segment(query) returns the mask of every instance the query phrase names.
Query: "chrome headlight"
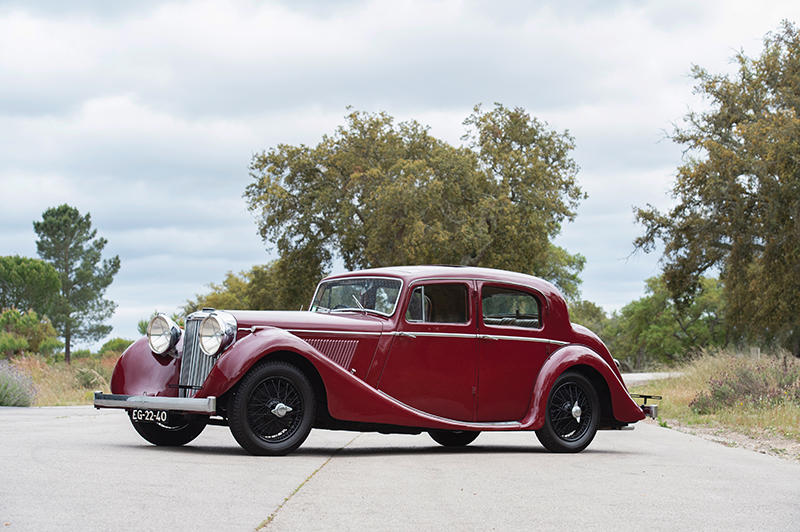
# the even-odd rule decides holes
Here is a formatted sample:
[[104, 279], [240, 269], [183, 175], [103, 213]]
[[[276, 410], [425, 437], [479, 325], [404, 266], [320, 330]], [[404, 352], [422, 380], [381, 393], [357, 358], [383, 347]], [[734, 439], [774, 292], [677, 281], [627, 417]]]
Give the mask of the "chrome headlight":
[[174, 321], [164, 314], [156, 314], [150, 321], [147, 327], [147, 335], [150, 348], [154, 353], [161, 355], [173, 351], [181, 336], [181, 329]]
[[223, 351], [232, 344], [235, 339], [237, 330], [237, 322], [233, 316], [224, 312], [215, 312], [202, 320], [199, 329], [200, 348], [207, 356], [215, 356]]

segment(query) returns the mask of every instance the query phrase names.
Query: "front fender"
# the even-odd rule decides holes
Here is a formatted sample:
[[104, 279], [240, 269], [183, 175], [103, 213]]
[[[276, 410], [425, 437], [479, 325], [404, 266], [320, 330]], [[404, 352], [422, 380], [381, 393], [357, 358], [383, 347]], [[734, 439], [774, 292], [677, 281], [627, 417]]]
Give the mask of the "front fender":
[[541, 369], [536, 380], [532, 402], [528, 415], [522, 424], [535, 430], [541, 428], [545, 422], [547, 403], [552, 386], [560, 375], [571, 368], [579, 366], [587, 366], [597, 372], [604, 380], [608, 387], [613, 416], [618, 422], [631, 423], [644, 419], [645, 416], [640, 406], [631, 398], [624, 385], [613, 370], [603, 358], [587, 347], [578, 345], [568, 345], [554, 352], [547, 360]]
[[176, 397], [178, 392], [179, 370], [178, 360], [172, 357], [153, 354], [148, 344], [147, 338], [140, 338], [125, 350], [118, 361], [113, 372], [110, 386], [112, 394]]
[[305, 357], [320, 371], [319, 364], [327, 363], [333, 365], [306, 342], [300, 338], [282, 329], [269, 327], [258, 330], [236, 341], [232, 347], [221, 356], [210, 372], [201, 390], [197, 392], [197, 397], [221, 396], [236, 384], [258, 361], [272, 353], [286, 351], [294, 352]]

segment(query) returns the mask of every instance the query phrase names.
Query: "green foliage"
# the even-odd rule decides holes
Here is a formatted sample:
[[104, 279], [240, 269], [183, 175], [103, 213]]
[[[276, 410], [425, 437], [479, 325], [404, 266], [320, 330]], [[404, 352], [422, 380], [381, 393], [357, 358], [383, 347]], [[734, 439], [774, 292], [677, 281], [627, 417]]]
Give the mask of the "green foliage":
[[[580, 271], [585, 260], [550, 243], [560, 231], [563, 220], [572, 220], [579, 200], [584, 197], [575, 180], [578, 169], [570, 154], [575, 144], [569, 134], [555, 132], [520, 108], [510, 109], [498, 104], [489, 112], [477, 106], [465, 122], [467, 147], [455, 147], [429, 135], [427, 128], [414, 121], [396, 124], [388, 114], [353, 112], [346, 117], [346, 123], [314, 147], [279, 145], [253, 158], [250, 169], [253, 180], [243, 195], [256, 215], [263, 239], [276, 245], [282, 259], [239, 276], [230, 276], [207, 297], [226, 306], [235, 305], [250, 308], [295, 308], [309, 301], [312, 288], [338, 255], [348, 269], [405, 264], [444, 263], [496, 267], [540, 275], [553, 281], [570, 297], [577, 296]], [[271, 287], [254, 294], [262, 281]], [[246, 295], [240, 283], [254, 285]]]
[[1, 256], [0, 261], [0, 309], [15, 308], [26, 310], [32, 309], [41, 316], [48, 315], [59, 297], [60, 283], [58, 274], [52, 265], [40, 260], [17, 256]]
[[134, 340], [130, 340], [122, 338], [114, 338], [109, 340], [103, 344], [98, 352], [99, 355], [116, 354], [120, 354], [132, 344]]
[[0, 313], [0, 356], [9, 357], [21, 354], [26, 351], [47, 355], [52, 355], [54, 351], [63, 345], [57, 339], [57, 333], [47, 318], [40, 318], [34, 310], [22, 311], [15, 309], [8, 309]]
[[110, 333], [111, 326], [102, 323], [113, 314], [117, 304], [102, 297], [120, 268], [119, 256], [101, 261], [101, 254], [108, 240], [97, 236], [97, 231], [93, 229], [90, 214], [82, 215], [74, 207], [64, 204], [46, 210], [42, 216], [42, 220], [34, 223], [34, 229], [38, 236], [37, 251], [40, 257], [54, 266], [60, 277], [61, 296], [50, 316], [56, 329], [65, 340], [65, 361], [70, 362], [71, 344], [73, 340], [96, 340]]
[[685, 164], [679, 168], [673, 192], [678, 204], [665, 214], [651, 206], [637, 211], [637, 218], [645, 227], [645, 234], [636, 240], [637, 247], [650, 252], [659, 241], [664, 243], [664, 276], [671, 293], [683, 304], [696, 295], [702, 274], [714, 268], [721, 272], [727, 303], [727, 318], [731, 326], [751, 339], [765, 342], [778, 341], [800, 357], [800, 238], [800, 172], [797, 165], [800, 148], [800, 34], [793, 24], [784, 22], [780, 32], [766, 35], [761, 56], [752, 60], [741, 52], [736, 57], [738, 72], [732, 76], [712, 74], [697, 66], [693, 70], [697, 92], [708, 100], [710, 107], [704, 112], [692, 112], [686, 117], [685, 128], [674, 131], [673, 140], [685, 146], [688, 156]]
[[19, 372], [6, 361], [0, 360], [0, 406], [30, 406], [33, 402], [35, 394], [35, 390], [31, 379]]
[[602, 338], [609, 323], [609, 319], [602, 307], [590, 301], [585, 300], [581, 300], [570, 303], [569, 308], [570, 321], [585, 326]]
[[630, 303], [612, 316], [602, 329], [604, 333], [603, 338], [614, 356], [634, 369], [642, 369], [655, 363], [670, 364], [689, 358], [704, 348], [715, 346], [723, 346], [729, 343], [728, 329], [725, 324], [724, 313], [723, 287], [718, 280], [710, 278], [700, 278], [699, 287], [693, 300], [685, 305], [676, 305], [671, 296], [663, 279], [658, 277], [646, 280], [646, 295]]
[[763, 357], [756, 360], [749, 358], [740, 358], [720, 373], [709, 379], [707, 390], [700, 391], [689, 405], [697, 414], [713, 414], [723, 409], [746, 405], [751, 407], [772, 408], [788, 401], [800, 407], [800, 362], [784, 357], [780, 358], [776, 357]]
[[242, 272], [238, 275], [229, 272], [222, 284], [210, 284], [211, 291], [204, 295], [198, 295], [194, 301], [187, 301], [184, 311], [188, 314], [202, 308], [270, 310], [297, 310], [308, 306], [317, 283], [324, 273], [314, 261], [298, 261], [294, 262], [282, 258], [265, 265], [256, 265], [249, 271]]

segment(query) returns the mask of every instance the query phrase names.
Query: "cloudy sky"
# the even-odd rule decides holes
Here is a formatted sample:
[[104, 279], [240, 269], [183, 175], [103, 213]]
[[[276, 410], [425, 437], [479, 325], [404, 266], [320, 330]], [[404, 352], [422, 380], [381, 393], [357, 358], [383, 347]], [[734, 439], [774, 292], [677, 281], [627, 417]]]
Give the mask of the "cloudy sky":
[[658, 273], [658, 256], [631, 256], [633, 240], [641, 231], [633, 222], [632, 206], [671, 204], [668, 192], [682, 152], [664, 136], [691, 109], [701, 109], [704, 102], [692, 94], [691, 64], [717, 72], [732, 72], [731, 57], [740, 49], [757, 56], [766, 32], [776, 30], [782, 18], [800, 22], [800, 3], [737, 1], [433, 1], [180, 1], [176, 2], [0, 1], [0, 255], [36, 256], [33, 223], [46, 208], [67, 202], [90, 214], [99, 233], [108, 239], [107, 255], [119, 254], [123, 267], [106, 295], [118, 303], [112, 335], [134, 338], [137, 321], [156, 309], [171, 312], [231, 270], [237, 272], [274, 258], [261, 239], [242, 198], [252, 155], [279, 143], [315, 143], [342, 122], [348, 105], [363, 111], [387, 111], [399, 120], [414, 119], [430, 126], [433, 134], [458, 145], [464, 120], [475, 103], [521, 106], [557, 130], [569, 130], [575, 139], [580, 184], [589, 195], [557, 243], [587, 257], [581, 293], [611, 311], [642, 295], [644, 279]]

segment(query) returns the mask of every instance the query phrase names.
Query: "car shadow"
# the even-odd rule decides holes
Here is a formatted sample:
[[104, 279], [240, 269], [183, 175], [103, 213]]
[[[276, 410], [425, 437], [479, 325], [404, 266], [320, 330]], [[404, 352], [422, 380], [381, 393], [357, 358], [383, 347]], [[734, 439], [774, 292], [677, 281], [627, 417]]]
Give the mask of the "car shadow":
[[[287, 456], [322, 456], [326, 457], [339, 456], [345, 457], [374, 456], [414, 456], [459, 455], [527, 454], [540, 455], [556, 455], [535, 444], [528, 445], [472, 445], [462, 447], [445, 447], [436, 445], [427, 447], [412, 446], [404, 447], [399, 446], [387, 447], [383, 446], [347, 447], [342, 448], [303, 446]], [[245, 450], [237, 446], [218, 446], [196, 445], [189, 444], [181, 447], [158, 447], [144, 443], [140, 445], [128, 444], [115, 446], [122, 448], [150, 452], [205, 455], [250, 456]], [[611, 455], [628, 456], [636, 454], [629, 451], [621, 451], [605, 449], [594, 449], [590, 447], [579, 453], [583, 455]]]

